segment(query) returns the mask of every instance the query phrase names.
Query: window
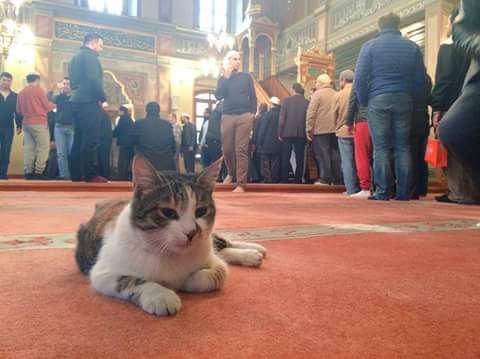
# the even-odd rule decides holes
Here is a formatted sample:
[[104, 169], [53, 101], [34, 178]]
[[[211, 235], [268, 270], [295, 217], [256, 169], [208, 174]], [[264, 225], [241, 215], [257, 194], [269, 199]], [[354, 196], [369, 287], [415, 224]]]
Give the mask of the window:
[[203, 31], [209, 32], [218, 33], [222, 31], [227, 31], [228, 8], [228, 0], [197, 0], [197, 20], [198, 28]]
[[[138, 0], [87, 0], [85, 5], [91, 10], [100, 12], [104, 12], [115, 15], [121, 15], [138, 16]], [[83, 0], [81, 3], [85, 3]]]

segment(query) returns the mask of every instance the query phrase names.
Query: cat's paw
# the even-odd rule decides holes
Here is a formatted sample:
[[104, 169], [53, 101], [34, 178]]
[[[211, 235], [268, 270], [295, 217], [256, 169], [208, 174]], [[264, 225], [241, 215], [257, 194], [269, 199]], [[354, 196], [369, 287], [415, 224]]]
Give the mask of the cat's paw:
[[241, 264], [242, 266], [253, 267], [259, 267], [263, 264], [264, 254], [256, 249], [244, 249], [242, 255], [241, 260]]
[[191, 275], [187, 280], [184, 285], [182, 289], [188, 292], [202, 293], [214, 291], [223, 288], [227, 275], [227, 268], [223, 263], [217, 265], [212, 268], [203, 269], [199, 270]]
[[251, 249], [252, 249], [256, 250], [261, 253], [264, 258], [267, 256], [267, 252], [266, 248], [261, 245], [260, 245], [256, 243], [251, 243]]
[[155, 283], [148, 283], [143, 286], [143, 290], [140, 296], [139, 303], [143, 310], [151, 314], [159, 316], [169, 316], [177, 314], [181, 307], [181, 300], [175, 292], [169, 289], [163, 287]]

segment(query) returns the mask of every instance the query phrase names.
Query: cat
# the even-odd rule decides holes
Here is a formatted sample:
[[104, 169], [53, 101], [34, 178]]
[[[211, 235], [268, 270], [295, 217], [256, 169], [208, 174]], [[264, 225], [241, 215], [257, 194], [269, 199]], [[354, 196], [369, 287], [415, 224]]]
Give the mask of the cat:
[[229, 273], [226, 263], [256, 267], [260, 266], [266, 254], [265, 248], [257, 244], [230, 241], [212, 233], [216, 214], [216, 208], [212, 195], [221, 165], [222, 158], [207, 168], [198, 177], [166, 172], [159, 174], [143, 156], [136, 156], [133, 161], [134, 193], [132, 200], [111, 200], [97, 204], [93, 217], [78, 229], [75, 258], [81, 272], [89, 275], [92, 286], [101, 294], [127, 300], [139, 306], [146, 312], [160, 316], [174, 315], [181, 309], [181, 301], [176, 292], [180, 291], [200, 293], [221, 290]]

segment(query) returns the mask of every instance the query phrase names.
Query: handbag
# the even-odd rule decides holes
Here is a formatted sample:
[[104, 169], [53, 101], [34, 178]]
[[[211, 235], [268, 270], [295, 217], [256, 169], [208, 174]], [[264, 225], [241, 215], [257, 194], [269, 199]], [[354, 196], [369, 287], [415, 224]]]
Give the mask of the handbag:
[[447, 151], [443, 145], [440, 140], [433, 138], [429, 138], [428, 141], [425, 156], [425, 160], [430, 166], [434, 168], [438, 168], [447, 167], [448, 161], [448, 155]]

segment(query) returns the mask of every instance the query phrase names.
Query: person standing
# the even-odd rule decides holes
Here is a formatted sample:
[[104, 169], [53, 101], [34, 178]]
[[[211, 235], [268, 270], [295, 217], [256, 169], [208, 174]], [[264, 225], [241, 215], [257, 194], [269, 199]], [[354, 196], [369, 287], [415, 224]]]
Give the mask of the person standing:
[[185, 169], [187, 174], [195, 174], [195, 163], [196, 139], [196, 131], [195, 126], [190, 120], [190, 116], [186, 113], [181, 116], [181, 121], [183, 125], [181, 144], [181, 152], [183, 156]]
[[106, 178], [102, 177], [99, 172], [98, 151], [100, 144], [102, 116], [102, 111], [101, 104], [106, 101], [106, 97], [103, 87], [103, 70], [98, 57], [103, 48], [103, 38], [99, 35], [95, 33], [90, 33], [85, 36], [83, 44], [80, 50], [73, 58], [70, 64], [70, 75], [72, 91], [71, 101], [74, 120], [75, 135], [72, 150], [72, 180], [83, 180], [87, 182], [109, 182]]
[[160, 118], [160, 105], [156, 102], [151, 102], [146, 105], [146, 118], [135, 121], [132, 140], [136, 153], [142, 154], [154, 167], [158, 171], [174, 171], [177, 169], [175, 161], [176, 146], [172, 126], [169, 121]]
[[169, 116], [169, 121], [172, 125], [173, 132], [176, 145], [175, 160], [175, 161], [177, 169], [178, 171], [180, 167], [180, 151], [181, 141], [182, 131], [182, 127], [180, 123], [178, 123], [177, 114], [173, 111]]
[[62, 92], [58, 95], [54, 97], [54, 103], [58, 106], [55, 115], [54, 135], [55, 145], [57, 152], [57, 158], [59, 175], [59, 179], [66, 180], [71, 180], [70, 169], [70, 158], [74, 135], [73, 120], [72, 110], [70, 101], [71, 95], [71, 86], [69, 77], [64, 77], [62, 85]]
[[350, 70], [346, 70], [341, 73], [339, 78], [341, 91], [335, 94], [333, 106], [333, 114], [336, 126], [336, 134], [339, 146], [341, 161], [341, 167], [347, 194], [349, 195], [353, 195], [359, 192], [359, 187], [356, 167], [355, 162], [355, 150], [353, 134], [346, 123], [346, 118], [348, 113], [349, 101], [352, 89], [352, 85], [354, 78], [354, 73]]
[[[452, 26], [460, 11], [457, 7], [452, 13], [449, 19], [448, 33], [449, 37], [441, 44], [438, 54], [435, 78], [435, 86], [431, 95], [432, 119], [432, 123], [435, 133], [437, 133], [440, 122], [444, 116], [452, 106], [461, 94], [466, 75], [470, 66], [471, 60], [470, 56], [453, 42], [452, 33]], [[447, 203], [456, 203], [460, 201], [471, 201], [475, 196], [475, 192], [480, 193], [480, 188], [474, 188], [470, 177], [466, 176], [466, 172], [461, 164], [455, 156], [449, 156], [447, 166], [444, 171], [447, 178], [448, 188], [448, 193], [435, 197], [436, 201]]]
[[394, 184], [393, 173], [391, 166], [392, 148], [395, 165], [395, 174], [397, 182], [395, 199], [405, 201], [410, 199], [410, 183], [412, 166], [409, 142], [413, 112], [413, 98], [419, 98], [424, 95], [425, 81], [425, 69], [421, 51], [416, 43], [403, 37], [399, 29], [400, 25], [400, 17], [392, 13], [379, 18], [379, 25], [380, 31], [377, 37], [364, 44], [360, 52], [356, 68], [355, 91], [361, 106], [368, 107], [368, 123], [372, 137], [374, 149], [374, 174], [376, 190], [372, 200], [389, 200], [392, 194], [390, 191]]
[[119, 115], [120, 115], [118, 123], [113, 132], [113, 137], [117, 139], [117, 143], [119, 147], [118, 170], [118, 179], [122, 181], [127, 181], [131, 180], [131, 163], [134, 155], [134, 151], [131, 140], [134, 123], [127, 107], [123, 106], [119, 106]]
[[295, 177], [295, 183], [300, 184], [303, 182], [305, 156], [306, 134], [306, 116], [309, 103], [304, 96], [304, 89], [301, 84], [295, 83], [292, 87], [295, 94], [285, 99], [281, 107], [278, 136], [282, 143], [281, 168], [281, 183], [288, 183], [288, 179], [290, 167], [290, 160], [292, 149], [294, 150], [296, 162]]
[[0, 73], [0, 180], [4, 180], [8, 179], [8, 170], [10, 159], [11, 148], [14, 136], [14, 121], [15, 123], [17, 135], [20, 135], [22, 131], [22, 116], [16, 111], [17, 99], [17, 94], [11, 90], [11, 86], [13, 78], [11, 74], [7, 72]]
[[241, 64], [240, 54], [236, 51], [229, 51], [225, 57], [223, 73], [218, 82], [216, 93], [217, 100], [224, 100], [222, 123], [222, 143], [224, 158], [228, 173], [224, 181], [225, 184], [233, 183], [234, 172], [236, 174], [237, 186], [233, 192], [245, 192], [248, 179], [249, 149], [250, 134], [252, 130], [254, 115], [257, 109], [257, 99], [253, 80], [250, 74], [239, 72]]
[[280, 99], [277, 97], [273, 97], [269, 100], [272, 106], [270, 111], [266, 114], [265, 118], [261, 121], [258, 132], [257, 143], [258, 148], [261, 154], [261, 172], [265, 183], [278, 183], [280, 179], [280, 169], [281, 143], [278, 136], [279, 124], [279, 120], [281, 108]]
[[[480, 123], [479, 119], [480, 105], [480, 24], [478, 20], [480, 16], [480, 3], [476, 0], [462, 0], [460, 13], [454, 24], [453, 31], [453, 38], [455, 43], [472, 56], [472, 61], [460, 96], [448, 111], [440, 122], [438, 129], [438, 134], [441, 141], [445, 146], [450, 156], [460, 163], [464, 169], [465, 175], [471, 183], [471, 188], [480, 189]], [[460, 201], [458, 203], [480, 204], [480, 195], [471, 193], [468, 199]]]
[[209, 122], [205, 140], [207, 147], [208, 158], [210, 162], [209, 165], [218, 160], [222, 156], [221, 141], [221, 121], [223, 105], [220, 101], [211, 113], [209, 117]]
[[40, 86], [40, 75], [36, 74], [30, 74], [26, 77], [28, 85], [18, 94], [17, 105], [17, 112], [23, 116], [24, 146], [24, 171], [25, 179], [31, 180], [32, 179], [45, 180], [44, 172], [50, 149], [50, 135], [48, 125], [47, 113], [53, 110], [56, 106], [48, 100], [46, 92]]
[[313, 143], [313, 150], [317, 164], [319, 180], [315, 184], [326, 185], [334, 184], [338, 185], [342, 183], [342, 178], [340, 164], [340, 156], [338, 146], [338, 142], [335, 134], [336, 130], [333, 114], [333, 100], [336, 92], [333, 88], [331, 78], [326, 74], [322, 74], [317, 79], [315, 92], [312, 96], [310, 103], [307, 110], [306, 129], [307, 139]]
[[210, 161], [208, 149], [208, 145], [206, 142], [206, 136], [208, 132], [209, 123], [211, 115], [211, 110], [208, 108], [206, 108], [203, 115], [203, 121], [199, 136], [199, 144], [201, 160], [202, 168], [206, 168], [210, 165], [211, 161]]
[[98, 104], [101, 106], [101, 115], [100, 138], [100, 142], [97, 153], [98, 169], [100, 176], [105, 179], [109, 180], [110, 176], [111, 168], [111, 153], [113, 138], [113, 126], [112, 121], [110, 116], [106, 110], [106, 102], [102, 105]]

